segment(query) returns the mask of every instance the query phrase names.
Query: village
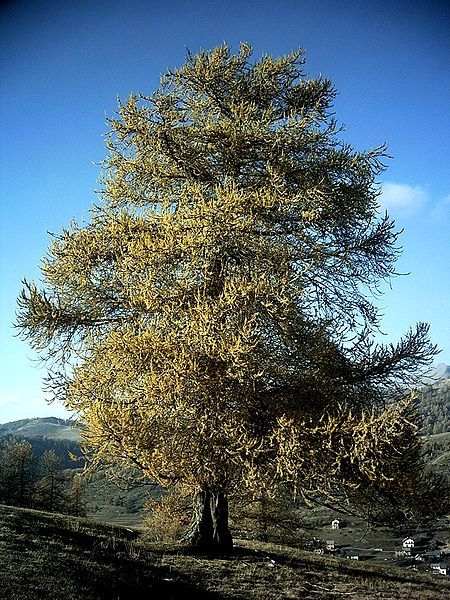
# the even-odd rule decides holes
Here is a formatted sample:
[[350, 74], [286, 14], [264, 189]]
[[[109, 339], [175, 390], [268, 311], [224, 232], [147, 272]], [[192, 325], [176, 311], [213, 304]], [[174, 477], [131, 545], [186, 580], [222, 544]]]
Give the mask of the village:
[[350, 523], [336, 517], [325, 529], [326, 533], [331, 532], [328, 539], [314, 538], [317, 544], [314, 552], [318, 554], [335, 556], [357, 561], [373, 560], [379, 562], [390, 562], [411, 570], [426, 572], [442, 576], [450, 577], [450, 549], [448, 535], [444, 537], [440, 529], [438, 538], [420, 533], [413, 535], [408, 535], [400, 540], [391, 536], [386, 536], [384, 545], [373, 545], [373, 537], [355, 535]]

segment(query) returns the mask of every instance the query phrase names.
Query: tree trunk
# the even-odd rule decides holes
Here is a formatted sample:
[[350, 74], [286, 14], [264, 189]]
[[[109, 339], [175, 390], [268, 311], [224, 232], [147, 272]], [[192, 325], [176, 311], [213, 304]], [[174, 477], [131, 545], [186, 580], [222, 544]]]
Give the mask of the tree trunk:
[[183, 537], [183, 541], [198, 548], [207, 550], [224, 551], [230, 550], [233, 545], [231, 533], [228, 524], [228, 501], [225, 495], [221, 492], [217, 492], [206, 489], [201, 491], [194, 497], [192, 521], [186, 533]]

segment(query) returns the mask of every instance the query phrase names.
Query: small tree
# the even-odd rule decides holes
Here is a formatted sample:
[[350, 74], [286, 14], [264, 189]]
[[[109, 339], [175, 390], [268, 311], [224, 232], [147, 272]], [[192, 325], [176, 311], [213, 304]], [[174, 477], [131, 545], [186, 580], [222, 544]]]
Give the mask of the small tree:
[[62, 461], [53, 450], [47, 450], [42, 456], [40, 462], [40, 477], [36, 485], [36, 494], [35, 498], [37, 506], [49, 512], [66, 512], [67, 503], [67, 499], [65, 491], [66, 483], [64, 475], [62, 471]]
[[192, 505], [191, 490], [187, 489], [182, 486], [175, 486], [170, 488], [158, 498], [152, 497], [144, 504], [144, 514], [143, 525], [146, 538], [152, 541], [161, 542], [174, 542], [180, 539], [189, 524], [192, 511]]
[[85, 498], [86, 490], [86, 479], [79, 473], [74, 473], [72, 479], [69, 491], [67, 497], [67, 513], [77, 516], [86, 516], [86, 502]]
[[27, 282], [19, 300], [18, 327], [34, 347], [63, 368], [50, 373], [49, 386], [84, 423], [83, 442], [93, 464], [121, 462], [139, 467], [145, 475], [164, 485], [183, 481], [195, 494], [192, 524], [184, 539], [200, 546], [230, 547], [227, 495], [242, 486], [259, 491], [288, 481], [307, 502], [346, 503], [354, 499], [363, 505], [376, 499], [402, 510], [424, 486], [421, 461], [410, 450], [417, 440], [404, 390], [431, 361], [436, 351], [427, 340], [428, 327], [420, 324], [396, 345], [378, 346], [372, 341], [380, 320], [372, 299], [380, 284], [394, 275], [398, 235], [387, 215], [379, 218], [375, 180], [383, 168], [384, 146], [361, 153], [344, 143], [331, 112], [335, 91], [329, 79], [304, 77], [302, 50], [277, 59], [267, 56], [251, 65], [251, 50], [245, 43], [234, 56], [226, 45], [189, 57], [180, 69], [166, 73], [153, 96], [131, 95], [110, 125], [101, 204], [93, 208], [89, 224], [73, 224], [54, 239], [42, 268], [44, 289]]
[[32, 452], [31, 443], [24, 441], [20, 441], [13, 438], [5, 442], [0, 454], [0, 501], [8, 504], [20, 506], [29, 506], [32, 499], [34, 482], [33, 471], [33, 463], [34, 457]]

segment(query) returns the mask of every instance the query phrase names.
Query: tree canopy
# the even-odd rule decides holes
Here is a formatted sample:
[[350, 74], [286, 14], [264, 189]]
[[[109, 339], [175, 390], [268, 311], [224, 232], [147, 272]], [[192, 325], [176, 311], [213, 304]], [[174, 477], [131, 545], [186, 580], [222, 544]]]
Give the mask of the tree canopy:
[[399, 250], [394, 222], [379, 213], [377, 178], [384, 168], [385, 146], [359, 152], [345, 142], [331, 111], [336, 92], [328, 78], [310, 78], [303, 73], [304, 53], [300, 50], [280, 58], [265, 56], [252, 64], [250, 47], [243, 43], [236, 55], [225, 45], [190, 56], [181, 68], [166, 73], [153, 95], [132, 94], [109, 122], [108, 155], [104, 163], [100, 200], [87, 223], [73, 223], [54, 238], [42, 265], [42, 287], [27, 282], [19, 300], [18, 328], [50, 364], [49, 385], [68, 408], [75, 411], [85, 425], [83, 440], [93, 462], [139, 466], [143, 474], [164, 485], [182, 482], [201, 494], [197, 523], [218, 512], [226, 516], [226, 494], [240, 486], [269, 489], [279, 481], [288, 481], [304, 500], [368, 504], [409, 505], [425, 487], [417, 435], [411, 420], [411, 402], [403, 400], [406, 386], [412, 384], [435, 355], [426, 324], [416, 325], [395, 346], [374, 343], [381, 318], [374, 302], [382, 283], [393, 277]]

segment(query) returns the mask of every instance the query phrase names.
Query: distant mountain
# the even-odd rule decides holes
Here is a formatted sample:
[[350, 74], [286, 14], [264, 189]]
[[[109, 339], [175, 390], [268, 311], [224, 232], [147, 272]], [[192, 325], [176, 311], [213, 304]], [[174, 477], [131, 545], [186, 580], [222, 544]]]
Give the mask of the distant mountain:
[[33, 418], [20, 420], [3, 424], [0, 424], [0, 436], [4, 436], [13, 435], [14, 437], [29, 438], [44, 438], [50, 440], [68, 440], [74, 442], [79, 442], [80, 436], [80, 430], [72, 420], [56, 418], [57, 417], [49, 417], [45, 418]]
[[423, 381], [426, 384], [433, 384], [441, 380], [450, 378], [450, 366], [444, 363], [439, 363]]

